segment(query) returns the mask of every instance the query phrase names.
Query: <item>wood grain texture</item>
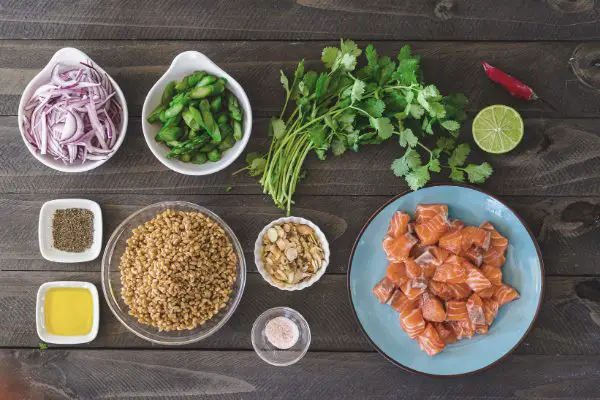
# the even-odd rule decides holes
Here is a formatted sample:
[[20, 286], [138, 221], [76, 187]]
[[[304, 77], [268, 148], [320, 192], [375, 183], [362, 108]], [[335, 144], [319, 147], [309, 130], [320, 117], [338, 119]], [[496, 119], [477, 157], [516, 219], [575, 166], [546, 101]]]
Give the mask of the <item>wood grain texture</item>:
[[[600, 275], [596, 265], [600, 255], [598, 240], [600, 232], [600, 197], [585, 198], [565, 197], [547, 199], [539, 197], [505, 197], [504, 200], [522, 216], [539, 242], [544, 257], [546, 272], [550, 275]], [[244, 249], [249, 271], [256, 271], [253, 261], [254, 242], [263, 226], [282, 215], [265, 196], [251, 195], [238, 196], [232, 193], [216, 195], [168, 195], [106, 194], [85, 194], [86, 197], [98, 202], [103, 209], [104, 231], [104, 245], [118, 224], [135, 211], [147, 205], [168, 199], [194, 202], [212, 210], [222, 217], [236, 233]], [[0, 220], [7, 229], [0, 230], [0, 270], [48, 271], [52, 270], [85, 271], [99, 272], [101, 259], [92, 262], [67, 265], [46, 261], [40, 256], [37, 234], [39, 211], [43, 203], [57, 196], [52, 194], [0, 195]], [[385, 196], [298, 196], [294, 215], [310, 219], [322, 228], [328, 238], [332, 254], [327, 273], [346, 273], [348, 258], [355, 240], [370, 215], [390, 198]]]
[[600, 38], [598, 23], [598, 5], [592, 0], [555, 0], [522, 2], [514, 0], [498, 2], [491, 0], [473, 2], [461, 0], [436, 0], [432, 1], [408, 0], [397, 1], [387, 0], [366, 1], [354, 0], [333, 1], [329, 0], [273, 0], [212, 2], [208, 0], [194, 1], [175, 0], [165, 1], [152, 1], [132, 0], [113, 2], [98, 2], [87, 0], [72, 2], [64, 1], [4, 0], [0, 9], [0, 38], [115, 39], [285, 39], [289, 40], [312, 39], [336, 39], [342, 36], [352, 36], [356, 38], [442, 40], [547, 40], [551, 39], [570, 40]]
[[[256, 178], [241, 173], [232, 178], [232, 173], [245, 165], [244, 155], [228, 168], [218, 173], [202, 177], [181, 175], [168, 169], [153, 156], [143, 139], [139, 119], [131, 119], [124, 143], [113, 158], [99, 168], [84, 174], [66, 174], [49, 169], [30, 155], [22, 142], [14, 117], [0, 117], [0, 193], [42, 193], [66, 195], [70, 193], [99, 194], [109, 192], [159, 194], [223, 194], [228, 186], [233, 186], [233, 194], [262, 194]], [[510, 153], [503, 155], [482, 154], [473, 143], [467, 129], [463, 133], [462, 139], [472, 144], [474, 161], [486, 159], [496, 171], [483, 188], [499, 196], [517, 195], [550, 196], [600, 196], [600, 171], [597, 167], [600, 157], [600, 125], [597, 119], [574, 120], [534, 118], [525, 120], [525, 135], [519, 146]], [[391, 162], [402, 155], [402, 150], [393, 139], [381, 145], [362, 147], [358, 153], [349, 152], [340, 157], [331, 156], [325, 161], [319, 161], [311, 154], [305, 164], [307, 175], [298, 186], [297, 195], [393, 195], [408, 189], [403, 180], [395, 177], [390, 170]], [[255, 124], [247, 151], [267, 151], [270, 139], [267, 135], [267, 119], [259, 119]], [[439, 174], [435, 180], [448, 181], [447, 176]]]
[[1, 350], [0, 355], [0, 366], [4, 366], [5, 375], [0, 377], [23, 396], [28, 398], [61, 399], [81, 398], [90, 399], [154, 399], [158, 398], [263, 399], [313, 398], [324, 399], [396, 399], [402, 396], [408, 398], [480, 399], [517, 398], [596, 398], [600, 387], [597, 368], [600, 358], [596, 356], [581, 357], [513, 356], [492, 369], [470, 377], [450, 379], [437, 379], [410, 374], [392, 365], [376, 354], [348, 353], [309, 353], [297, 364], [284, 368], [268, 366], [253, 353], [246, 351], [225, 352], [155, 351], [128, 351], [110, 350], [94, 351], [72, 350]]
[[[267, 116], [278, 115], [283, 103], [283, 92], [279, 80], [279, 69], [291, 73], [300, 59], [305, 58], [308, 68], [321, 68], [320, 58], [323, 47], [337, 44], [337, 42], [243, 42], [182, 41], [178, 42], [132, 41], [1, 41], [0, 49], [0, 115], [16, 115], [19, 100], [23, 90], [27, 84], [60, 47], [71, 46], [81, 49], [107, 70], [123, 89], [129, 108], [130, 116], [140, 116], [143, 102], [149, 90], [163, 73], [176, 55], [187, 50], [197, 50], [207, 55], [240, 82], [249, 96], [255, 116]], [[411, 42], [414, 52], [422, 57], [422, 67], [426, 81], [437, 85], [443, 93], [464, 92], [471, 101], [470, 110], [476, 112], [489, 104], [504, 104], [513, 105], [526, 116], [600, 117], [600, 97], [597, 92], [581, 84], [569, 69], [568, 60], [578, 44], [565, 42], [459, 42], [450, 44], [445, 42]], [[542, 102], [527, 102], [516, 99], [486, 78], [479, 64], [483, 59], [504, 69], [533, 87], [538, 95], [554, 106], [555, 110]], [[395, 55], [405, 42], [393, 41], [375, 43], [380, 54]], [[368, 42], [360, 42], [363, 48]], [[597, 47], [592, 46], [588, 52]]]
[[[211, 337], [186, 347], [204, 349], [251, 349], [250, 333], [254, 320], [268, 308], [285, 305], [294, 308], [303, 314], [311, 326], [312, 339], [311, 350], [362, 351], [373, 351], [360, 329], [352, 313], [347, 293], [346, 277], [341, 275], [326, 275], [316, 284], [300, 293], [284, 292], [271, 287], [257, 274], [249, 274], [246, 289], [240, 305], [229, 321], [218, 333]], [[546, 295], [540, 316], [533, 330], [516, 352], [520, 354], [555, 355], [600, 355], [600, 281], [596, 278], [577, 278], [551, 277], [546, 279]], [[85, 280], [100, 286], [100, 273], [38, 272], [5, 272], [0, 272], [0, 347], [37, 347], [39, 340], [35, 331], [35, 294], [40, 284], [52, 280]], [[159, 347], [138, 338], [123, 327], [112, 315], [101, 295], [101, 324], [97, 339], [84, 347], [99, 348], [140, 348]], [[403, 334], [399, 327], [398, 334]]]

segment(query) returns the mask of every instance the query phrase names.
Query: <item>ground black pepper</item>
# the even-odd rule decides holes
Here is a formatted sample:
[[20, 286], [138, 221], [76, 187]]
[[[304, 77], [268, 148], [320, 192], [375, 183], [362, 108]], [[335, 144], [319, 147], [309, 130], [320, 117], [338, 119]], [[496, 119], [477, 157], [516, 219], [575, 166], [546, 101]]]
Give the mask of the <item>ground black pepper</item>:
[[52, 225], [53, 245], [56, 249], [69, 252], [79, 253], [84, 251], [91, 247], [93, 242], [93, 214], [90, 210], [79, 208], [69, 208], [56, 210], [53, 217]]

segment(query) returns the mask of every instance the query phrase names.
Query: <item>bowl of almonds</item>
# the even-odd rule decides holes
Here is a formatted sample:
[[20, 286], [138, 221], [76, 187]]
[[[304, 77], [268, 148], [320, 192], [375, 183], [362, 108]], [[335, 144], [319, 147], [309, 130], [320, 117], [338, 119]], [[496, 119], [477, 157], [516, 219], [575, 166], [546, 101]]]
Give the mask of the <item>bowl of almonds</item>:
[[322, 231], [311, 221], [298, 217], [284, 217], [276, 220], [265, 226], [258, 236], [255, 245], [255, 262], [259, 272], [268, 283], [280, 289], [289, 291], [300, 290], [310, 286], [320, 279], [328, 266], [330, 254], [328, 242]]

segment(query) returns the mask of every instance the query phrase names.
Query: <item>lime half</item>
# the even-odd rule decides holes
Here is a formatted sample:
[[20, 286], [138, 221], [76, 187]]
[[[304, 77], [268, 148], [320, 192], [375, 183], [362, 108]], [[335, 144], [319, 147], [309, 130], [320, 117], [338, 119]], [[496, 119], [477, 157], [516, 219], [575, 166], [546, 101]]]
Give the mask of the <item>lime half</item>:
[[473, 121], [472, 128], [473, 137], [477, 145], [483, 150], [489, 153], [499, 154], [508, 152], [514, 149], [520, 142], [523, 136], [524, 128], [523, 120], [517, 111], [510, 107], [503, 105], [492, 105], [481, 110], [477, 115]]

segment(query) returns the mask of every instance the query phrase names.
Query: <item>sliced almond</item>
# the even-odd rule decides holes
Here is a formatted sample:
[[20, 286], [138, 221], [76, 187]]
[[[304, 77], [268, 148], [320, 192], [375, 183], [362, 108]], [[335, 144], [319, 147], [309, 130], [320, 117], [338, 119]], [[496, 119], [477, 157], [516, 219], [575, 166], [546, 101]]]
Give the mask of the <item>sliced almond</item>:
[[278, 238], [278, 233], [276, 229], [274, 228], [269, 228], [267, 231], [267, 235], [268, 239], [272, 242], [276, 242]]
[[297, 231], [302, 235], [307, 236], [312, 234], [313, 232], [312, 228], [309, 227], [309, 226], [301, 224], [302, 225], [297, 225]]
[[288, 247], [285, 251], [286, 258], [291, 261], [295, 260], [298, 256], [298, 252], [295, 247]]

